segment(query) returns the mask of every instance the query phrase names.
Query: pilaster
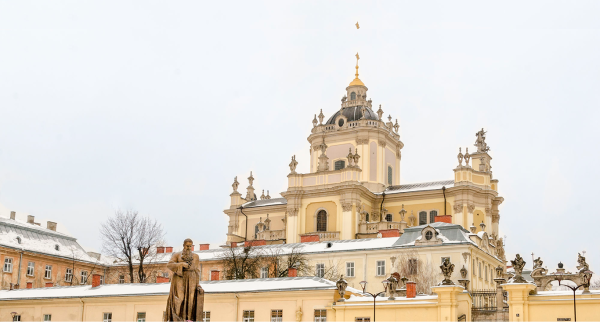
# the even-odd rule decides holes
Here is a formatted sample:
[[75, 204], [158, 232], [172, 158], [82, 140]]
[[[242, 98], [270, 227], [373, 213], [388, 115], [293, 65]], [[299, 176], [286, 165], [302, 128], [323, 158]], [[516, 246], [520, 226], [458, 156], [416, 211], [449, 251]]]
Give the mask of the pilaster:
[[509, 316], [509, 322], [520, 322], [529, 321], [529, 313], [528, 309], [529, 305], [528, 296], [529, 298], [529, 292], [536, 289], [536, 285], [532, 283], [510, 283], [506, 284], [502, 284], [501, 287], [508, 292]]
[[456, 321], [459, 315], [458, 312], [458, 303], [457, 298], [458, 294], [462, 293], [464, 289], [462, 286], [452, 285], [447, 286], [435, 286], [431, 288], [433, 292], [438, 295], [438, 321], [447, 322]]

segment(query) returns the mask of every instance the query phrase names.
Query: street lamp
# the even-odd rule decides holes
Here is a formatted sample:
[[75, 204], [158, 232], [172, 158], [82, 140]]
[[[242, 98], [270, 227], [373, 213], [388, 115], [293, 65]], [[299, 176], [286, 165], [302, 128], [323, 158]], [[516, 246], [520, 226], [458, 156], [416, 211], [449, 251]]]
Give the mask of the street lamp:
[[[574, 322], [576, 322], [576, 290], [581, 287], [584, 286], [588, 285], [590, 280], [591, 280], [591, 275], [594, 273], [588, 270], [583, 272], [584, 276], [584, 281], [587, 279], [588, 282], [585, 282], [575, 287], [568, 285], [561, 285], [562, 275], [563, 274], [556, 273], [555, 275], [555, 279], [559, 281], [559, 286], [564, 286], [569, 288], [573, 291], [574, 311]], [[562, 263], [559, 263], [559, 268], [563, 267]]]
[[381, 281], [384, 287], [384, 291], [374, 294], [365, 291], [367, 283], [367, 281], [362, 281], [359, 283], [361, 286], [364, 294], [367, 294], [373, 297], [373, 322], [375, 322], [375, 317], [376, 301], [376, 297], [383, 293], [384, 294], [385, 294], [387, 290], [390, 283], [390, 281], [386, 279], [386, 280]]

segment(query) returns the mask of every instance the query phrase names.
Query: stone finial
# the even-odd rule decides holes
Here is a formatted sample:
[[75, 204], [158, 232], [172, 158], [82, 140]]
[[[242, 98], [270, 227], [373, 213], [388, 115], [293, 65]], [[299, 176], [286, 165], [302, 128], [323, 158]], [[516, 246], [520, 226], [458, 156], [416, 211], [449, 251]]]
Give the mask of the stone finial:
[[359, 167], [358, 165], [360, 157], [357, 152], [357, 148], [355, 148], [355, 154], [353, 156], [354, 161], [354, 165], [355, 167]]
[[459, 147], [459, 155], [458, 153], [457, 158], [459, 162], [459, 167], [462, 166], [463, 157], [464, 157], [461, 151], [461, 147]]
[[464, 280], [465, 278], [466, 280], [467, 274], [468, 273], [466, 267], [465, 269], [465, 265], [464, 264], [460, 271], [461, 276]]
[[267, 214], [267, 217], [265, 221], [264, 220], [265, 226], [265, 230], [270, 230], [270, 226], [271, 220], [269, 218], [269, 214]]
[[485, 141], [486, 137], [486, 133], [483, 128], [475, 134], [476, 136], [476, 141], [474, 145], [475, 146], [477, 147], [477, 152], [479, 153], [480, 152], [484, 153], [489, 152], [490, 148], [486, 143]]
[[260, 197], [261, 200], [264, 200], [265, 198], [264, 190], [263, 188], [262, 193]]
[[363, 106], [362, 108], [361, 106], [361, 113], [362, 115], [360, 119], [364, 119], [366, 118], [366, 114], [367, 108]]
[[340, 299], [336, 300], [339, 302], [344, 302], [345, 300], [344, 296], [348, 284], [346, 280], [344, 278], [343, 280], [343, 275], [340, 275], [340, 279], [336, 282], [336, 287], [340, 296]]
[[238, 190], [239, 184], [239, 183], [237, 179], [237, 176], [235, 176], [234, 181], [232, 185], [233, 189], [233, 193], [238, 193], [237, 188]]
[[347, 157], [348, 163], [347, 167], [354, 167], [354, 163], [353, 162], [354, 160], [353, 155], [351, 151], [351, 148], [349, 148], [349, 154], [345, 157]]
[[347, 100], [347, 96], [345, 95], [344, 95], [341, 100], [342, 104], [343, 103]]
[[414, 226], [415, 224], [416, 217], [414, 215], [413, 210], [411, 210], [411, 215], [409, 217], [409, 222], [410, 226]]
[[324, 137], [323, 140], [322, 144], [317, 147], [321, 150], [321, 154], [318, 159], [319, 159], [317, 171], [328, 171], [329, 169], [329, 164], [328, 159], [329, 159], [326, 155], [326, 150], [328, 146], [325, 143]]
[[312, 121], [313, 127], [316, 127], [318, 123], [317, 118], [315, 113], [314, 118]]
[[256, 200], [256, 196], [254, 193], [254, 189], [253, 184], [254, 178], [251, 171], [249, 178], [248, 176], [249, 185], [247, 188], [247, 193], [245, 199], [247, 201], [251, 201]]
[[381, 108], [381, 104], [380, 103], [379, 108], [377, 112], [378, 116], [378, 120], [380, 121], [382, 120], [382, 116], [384, 112], [383, 111]]
[[397, 118], [396, 121], [393, 127], [394, 127], [394, 130], [397, 134], [399, 131], [399, 127], [400, 127]]
[[465, 164], [468, 168], [469, 166], [469, 161], [471, 157], [469, 153], [468, 152], [468, 146], [466, 149], [466, 152], [464, 156]]
[[402, 204], [402, 207], [400, 211], [399, 212], [399, 213], [401, 217], [401, 221], [404, 221], [405, 219], [405, 215], [407, 212], [404, 208], [404, 204]]
[[253, 184], [254, 178], [252, 174], [252, 170], [250, 173], [250, 176], [248, 177], [249, 185], [252, 186]]
[[261, 218], [260, 216], [259, 221], [257, 224], [258, 232], [263, 232], [265, 229], [265, 225], [262, 220], [262, 216]]
[[269, 190], [267, 190], [267, 196], [266, 194], [265, 199], [268, 199], [266, 200], [271, 199], [271, 196], [269, 194]]
[[323, 124], [323, 120], [325, 116], [324, 115], [322, 111], [322, 108], [320, 111], [319, 117], [318, 115], [319, 121], [319, 125], [322, 125]]
[[298, 163], [295, 158], [295, 154], [294, 156], [293, 154], [292, 159], [289, 165], [290, 169], [290, 174], [296, 174], [296, 172], [295, 170], [298, 164]]
[[515, 260], [511, 260], [511, 263], [515, 272], [515, 275], [512, 280], [513, 283], [527, 283], [527, 282], [522, 276], [522, 272], [524, 267], [526, 263], [520, 255], [521, 254], [517, 254]]
[[390, 123], [392, 119], [391, 115], [388, 115], [388, 119]]
[[441, 271], [444, 276], [444, 280], [439, 284], [441, 285], [455, 285], [453, 281], [450, 278], [454, 270], [455, 265], [451, 263], [449, 258], [445, 258], [444, 261], [440, 267]]

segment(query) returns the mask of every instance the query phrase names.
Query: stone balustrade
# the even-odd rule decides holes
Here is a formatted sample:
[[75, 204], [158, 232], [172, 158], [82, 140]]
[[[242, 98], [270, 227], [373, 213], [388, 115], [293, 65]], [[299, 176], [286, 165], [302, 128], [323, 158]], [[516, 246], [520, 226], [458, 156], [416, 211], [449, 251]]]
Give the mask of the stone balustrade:
[[266, 231], [258, 232], [257, 235], [257, 240], [265, 240], [269, 241], [285, 239], [285, 230], [264, 230]]
[[345, 182], [358, 182], [360, 178], [361, 169], [357, 167], [348, 167], [338, 170], [324, 171], [315, 173], [301, 174], [292, 174], [288, 175], [288, 188], [313, 188], [317, 189], [327, 185]]

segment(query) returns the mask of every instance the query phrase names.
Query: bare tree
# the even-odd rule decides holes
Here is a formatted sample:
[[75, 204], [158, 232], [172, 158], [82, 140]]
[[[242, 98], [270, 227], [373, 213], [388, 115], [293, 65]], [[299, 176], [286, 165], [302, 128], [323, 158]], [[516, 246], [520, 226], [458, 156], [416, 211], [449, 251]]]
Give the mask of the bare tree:
[[218, 257], [222, 260], [224, 275], [224, 279], [229, 280], [242, 279], [257, 278], [259, 273], [260, 268], [263, 262], [260, 252], [254, 246], [248, 245], [250, 246], [239, 247], [233, 247], [225, 248], [223, 252]]
[[324, 273], [322, 277], [328, 280], [332, 281], [336, 281], [339, 279], [343, 272], [339, 260], [329, 260], [327, 265], [325, 267]]
[[396, 259], [395, 269], [401, 277], [405, 277], [409, 279], [409, 281], [416, 282], [417, 293], [432, 294], [431, 287], [435, 285], [441, 281], [441, 273], [437, 265], [432, 264], [426, 259], [422, 259], [417, 251], [413, 250], [409, 250], [399, 253]]
[[303, 246], [299, 245], [295, 245], [288, 251], [281, 247], [269, 248], [265, 248], [260, 255], [263, 261], [263, 265], [269, 268], [269, 277], [287, 277], [289, 274], [289, 268], [296, 268], [298, 276], [313, 276], [313, 267], [309, 265], [309, 260], [307, 254], [302, 252]]
[[[115, 215], [102, 224], [101, 231], [103, 243], [103, 249], [106, 254], [127, 263], [129, 272], [130, 282], [135, 282], [137, 277], [138, 282], [145, 283], [148, 276], [147, 267], [156, 257], [156, 246], [163, 239], [164, 235], [162, 225], [155, 220], [148, 217], [140, 216], [137, 211], [129, 210], [126, 211], [116, 210]], [[137, 267], [137, 275], [134, 275], [134, 267]]]
[[[72, 286], [73, 285], [83, 284], [87, 284], [89, 277], [93, 275], [94, 272], [99, 265], [99, 261], [100, 260], [96, 259], [87, 273], [86, 269], [87, 274], [84, 278], [82, 274], [81, 276], [84, 280], [80, 280], [77, 274], [76, 269], [76, 264], [84, 262], [84, 257], [83, 252], [74, 246], [70, 246], [71, 256], [71, 266], [66, 269], [71, 269], [70, 277], [65, 271], [64, 281]], [[80, 274], [84, 271], [82, 268]]]

